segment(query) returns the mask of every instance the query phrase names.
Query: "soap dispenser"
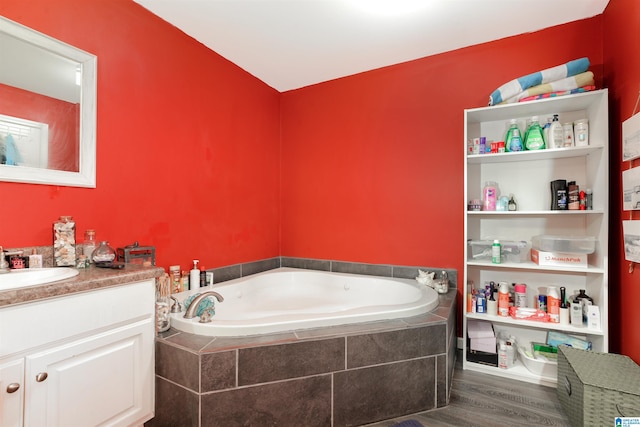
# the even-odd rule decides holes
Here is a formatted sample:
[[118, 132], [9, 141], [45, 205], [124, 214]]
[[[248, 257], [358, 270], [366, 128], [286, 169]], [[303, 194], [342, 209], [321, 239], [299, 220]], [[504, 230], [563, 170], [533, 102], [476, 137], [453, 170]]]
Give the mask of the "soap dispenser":
[[191, 290], [197, 290], [200, 286], [200, 271], [198, 267], [199, 260], [194, 259], [193, 262], [193, 267], [190, 273], [189, 279], [190, 287]]

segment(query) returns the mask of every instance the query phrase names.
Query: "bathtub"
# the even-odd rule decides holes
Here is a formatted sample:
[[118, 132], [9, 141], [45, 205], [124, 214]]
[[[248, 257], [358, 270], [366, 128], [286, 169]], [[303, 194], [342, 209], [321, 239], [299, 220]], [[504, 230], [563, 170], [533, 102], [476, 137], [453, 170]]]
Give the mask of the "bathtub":
[[413, 280], [327, 272], [289, 268], [276, 269], [202, 288], [197, 291], [182, 292], [174, 295], [181, 302], [193, 294], [214, 290], [224, 297], [224, 301], [215, 303], [215, 313], [210, 323], [200, 323], [198, 317], [183, 319], [184, 312], [171, 314], [171, 326], [184, 332], [210, 336], [244, 336], [383, 320], [411, 317], [431, 311], [438, 306], [438, 295], [436, 291]]

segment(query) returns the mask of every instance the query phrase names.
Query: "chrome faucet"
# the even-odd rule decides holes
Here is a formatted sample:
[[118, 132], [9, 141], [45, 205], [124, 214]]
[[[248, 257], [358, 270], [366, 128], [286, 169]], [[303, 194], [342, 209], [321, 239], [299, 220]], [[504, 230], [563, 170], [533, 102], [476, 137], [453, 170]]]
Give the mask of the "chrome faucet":
[[186, 311], [184, 317], [186, 319], [191, 319], [194, 317], [198, 307], [201, 302], [208, 297], [211, 296], [215, 297], [219, 302], [223, 302], [224, 300], [223, 296], [218, 293], [214, 291], [207, 291], [203, 293], [196, 296], [192, 301]]

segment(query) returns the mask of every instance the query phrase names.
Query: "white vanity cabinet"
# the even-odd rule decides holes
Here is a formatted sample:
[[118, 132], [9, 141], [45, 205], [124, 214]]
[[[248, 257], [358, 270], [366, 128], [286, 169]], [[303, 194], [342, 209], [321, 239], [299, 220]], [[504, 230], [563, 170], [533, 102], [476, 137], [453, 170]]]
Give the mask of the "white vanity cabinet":
[[[592, 342], [594, 351], [608, 352], [608, 195], [609, 191], [608, 152], [608, 93], [606, 89], [586, 93], [513, 104], [465, 110], [465, 146], [469, 139], [483, 136], [490, 140], [503, 141], [510, 120], [516, 118], [524, 136], [525, 121], [537, 115], [541, 124], [557, 113], [562, 124], [585, 118], [589, 120], [589, 146], [490, 154], [474, 154], [467, 151], [464, 171], [465, 197], [464, 231], [465, 259], [464, 265], [465, 301], [463, 308], [463, 367], [508, 378], [548, 385], [556, 385], [556, 376], [533, 373], [516, 360], [516, 366], [506, 369], [490, 366], [468, 360], [467, 329], [469, 319], [482, 320], [491, 323], [495, 332], [514, 336], [520, 343], [545, 342], [548, 331], [552, 330], [583, 337]], [[599, 329], [526, 320], [470, 312], [466, 301], [470, 281], [478, 289], [484, 289], [485, 282], [526, 283], [528, 307], [535, 307], [538, 294], [548, 286], [566, 286], [567, 297], [584, 288], [599, 307], [601, 316]], [[594, 237], [597, 241], [595, 253], [588, 255], [588, 266], [574, 267], [538, 265], [525, 256], [521, 259], [509, 259], [499, 264], [493, 264], [490, 257], [475, 257], [467, 244], [469, 240], [486, 242], [495, 240], [526, 241], [531, 246], [532, 237], [538, 235]], [[550, 182], [558, 179], [575, 180], [582, 190], [593, 189], [593, 210], [551, 210]], [[467, 209], [467, 203], [474, 199], [481, 200], [483, 187], [488, 180], [498, 183], [500, 195], [514, 195], [517, 205], [517, 211], [472, 211]]]
[[120, 426], [141, 425], [153, 416], [154, 404], [154, 280], [145, 280], [139, 282], [4, 308], [0, 309], [0, 423], [3, 427], [26, 426]]

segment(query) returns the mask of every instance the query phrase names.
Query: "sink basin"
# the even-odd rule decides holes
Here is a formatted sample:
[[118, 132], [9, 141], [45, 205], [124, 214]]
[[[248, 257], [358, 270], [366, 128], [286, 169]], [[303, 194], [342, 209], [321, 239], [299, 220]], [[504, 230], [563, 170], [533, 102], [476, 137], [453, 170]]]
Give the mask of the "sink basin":
[[70, 278], [75, 276], [80, 272], [74, 268], [40, 268], [38, 269], [20, 269], [12, 270], [8, 273], [0, 273], [0, 291], [29, 286], [44, 284]]

